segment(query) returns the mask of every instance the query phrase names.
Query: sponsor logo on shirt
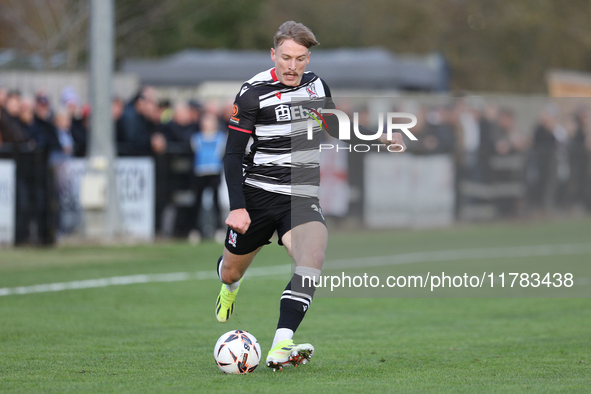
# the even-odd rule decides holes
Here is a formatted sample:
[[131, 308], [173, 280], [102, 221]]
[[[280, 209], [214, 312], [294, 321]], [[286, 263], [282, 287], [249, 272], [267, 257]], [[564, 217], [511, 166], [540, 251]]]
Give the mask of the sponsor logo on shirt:
[[275, 109], [276, 117], [277, 121], [291, 121], [291, 114], [289, 106], [287, 105], [281, 104], [283, 105], [278, 105]]
[[239, 110], [239, 108], [237, 104], [234, 104], [233, 107], [232, 114], [230, 119], [230, 123], [239, 124], [240, 119], [237, 117], [235, 116], [238, 114]]

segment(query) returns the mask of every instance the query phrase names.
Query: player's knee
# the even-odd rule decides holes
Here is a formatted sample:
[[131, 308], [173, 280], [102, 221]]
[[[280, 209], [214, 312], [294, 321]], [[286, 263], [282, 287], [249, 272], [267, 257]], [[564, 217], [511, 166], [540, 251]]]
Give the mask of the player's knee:
[[325, 253], [322, 248], [314, 249], [300, 250], [295, 250], [291, 256], [295, 259], [296, 265], [309, 266], [317, 268], [321, 268], [325, 258]]
[[242, 276], [240, 272], [239, 271], [235, 269], [222, 267], [221, 274], [221, 279], [223, 283], [227, 284], [231, 284], [236, 282], [240, 280]]
[[311, 253], [310, 258], [314, 265], [318, 267], [321, 267], [324, 261], [325, 257], [325, 253], [323, 250], [319, 249], [318, 250], [314, 250], [309, 253]]

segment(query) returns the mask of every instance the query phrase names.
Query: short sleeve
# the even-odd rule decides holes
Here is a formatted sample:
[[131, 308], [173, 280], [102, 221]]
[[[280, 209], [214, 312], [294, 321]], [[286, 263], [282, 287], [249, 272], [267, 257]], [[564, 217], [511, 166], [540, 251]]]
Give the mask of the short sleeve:
[[325, 103], [324, 107], [327, 109], [336, 109], [336, 106], [333, 101], [330, 89], [323, 79], [321, 81], [324, 89], [325, 95]]

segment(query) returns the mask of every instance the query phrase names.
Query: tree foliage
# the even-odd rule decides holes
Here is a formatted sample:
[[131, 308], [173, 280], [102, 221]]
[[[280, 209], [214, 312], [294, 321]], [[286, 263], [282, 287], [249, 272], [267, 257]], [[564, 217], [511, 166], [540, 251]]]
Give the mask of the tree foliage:
[[[591, 72], [591, 0], [394, 0], [300, 0], [296, 2], [279, 0], [115, 0], [116, 12], [117, 60], [128, 57], [161, 56], [189, 48], [269, 49], [272, 45], [272, 37], [278, 26], [286, 20], [296, 20], [311, 27], [321, 43], [321, 48], [382, 46], [398, 53], [422, 53], [439, 50], [448, 59], [452, 73], [452, 88], [464, 90], [503, 91], [528, 93], [545, 91], [545, 72], [551, 68], [565, 68]], [[47, 56], [58, 50], [67, 51], [69, 68], [83, 66], [87, 45], [88, 0], [0, 0], [0, 46], [42, 52]]]

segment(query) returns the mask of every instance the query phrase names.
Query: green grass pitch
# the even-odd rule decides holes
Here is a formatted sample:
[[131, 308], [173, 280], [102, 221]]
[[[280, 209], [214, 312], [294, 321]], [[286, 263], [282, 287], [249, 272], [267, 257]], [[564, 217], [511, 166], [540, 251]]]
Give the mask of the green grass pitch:
[[[273, 373], [261, 364], [252, 374], [243, 376], [225, 375], [218, 370], [213, 360], [213, 347], [220, 334], [233, 329], [248, 330], [258, 338], [265, 356], [273, 336], [278, 314], [278, 299], [291, 274], [279, 273], [270, 276], [252, 276], [243, 282], [232, 319], [226, 325], [216, 322], [212, 308], [220, 285], [216, 279], [194, 279], [172, 282], [155, 282], [30, 294], [0, 296], [0, 392], [88, 393], [209, 392], [245, 393], [336, 392], [591, 392], [591, 300], [587, 298], [345, 298], [317, 297], [294, 339], [315, 344], [316, 353], [308, 365]], [[97, 247], [64, 247], [52, 249], [0, 249], [0, 289], [128, 275], [212, 271], [222, 248], [214, 243], [190, 246], [182, 242], [141, 246]], [[420, 252], [480, 248], [583, 244], [591, 242], [591, 219], [529, 224], [498, 224], [423, 231], [376, 231], [361, 233], [331, 233], [327, 260], [349, 259]], [[557, 256], [473, 259], [460, 262], [426, 262], [399, 266], [395, 271], [407, 273], [471, 267], [478, 271], [498, 262], [496, 269], [530, 269], [539, 266], [559, 268], [571, 264], [591, 265], [591, 251]], [[290, 265], [285, 251], [275, 244], [264, 248], [252, 267]], [[395, 266], [370, 268], [381, 275], [393, 271]]]

